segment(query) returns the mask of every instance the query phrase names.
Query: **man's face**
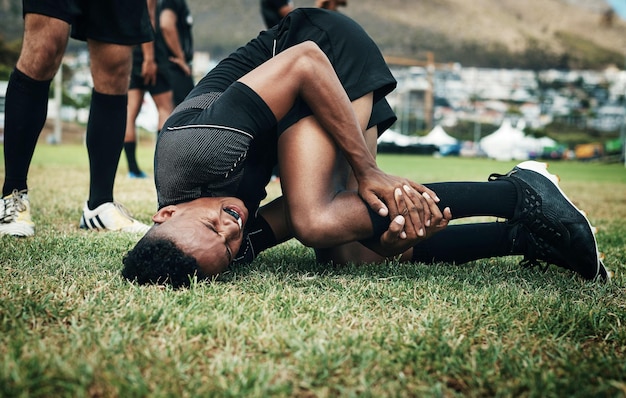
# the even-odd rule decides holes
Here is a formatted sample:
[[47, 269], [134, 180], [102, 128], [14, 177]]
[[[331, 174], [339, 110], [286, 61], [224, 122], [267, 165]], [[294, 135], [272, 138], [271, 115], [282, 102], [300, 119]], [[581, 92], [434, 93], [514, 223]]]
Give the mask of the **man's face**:
[[248, 218], [248, 211], [242, 201], [236, 198], [228, 197], [218, 197], [214, 198], [201, 198], [185, 203], [165, 207], [159, 210], [153, 217], [153, 221], [158, 224], [159, 233], [167, 236], [185, 253], [195, 258], [202, 272], [207, 276], [213, 276], [225, 270], [239, 250], [243, 236], [243, 227]]

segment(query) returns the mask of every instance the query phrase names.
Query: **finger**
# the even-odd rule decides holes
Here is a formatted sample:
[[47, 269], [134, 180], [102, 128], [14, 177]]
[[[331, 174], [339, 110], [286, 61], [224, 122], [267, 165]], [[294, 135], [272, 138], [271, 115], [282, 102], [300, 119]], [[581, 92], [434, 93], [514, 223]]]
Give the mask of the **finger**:
[[401, 216], [397, 216], [391, 222], [387, 231], [385, 231], [381, 237], [381, 242], [386, 245], [390, 246], [394, 244], [400, 239], [406, 239], [406, 233], [404, 232], [405, 218]]
[[401, 236], [404, 232], [405, 220], [406, 220], [403, 216], [399, 215], [394, 218], [390, 224], [389, 228], [389, 232], [397, 236]]
[[443, 216], [441, 220], [440, 220], [438, 224], [434, 224], [432, 228], [431, 229], [432, 232], [436, 232], [441, 230], [447, 227], [452, 219], [452, 215], [451, 211], [449, 207], [446, 207], [443, 212]]
[[411, 187], [421, 194], [426, 193], [428, 193], [431, 198], [436, 202], [440, 202], [440, 199], [434, 191], [429, 188], [428, 188], [423, 185], [415, 183], [416, 182], [409, 181]]
[[450, 207], [446, 207], [443, 212], [443, 218], [441, 222], [442, 225], [448, 225], [448, 224], [452, 219], [452, 213]]
[[394, 195], [395, 203], [398, 209], [403, 208], [401, 214], [395, 217], [392, 224], [401, 222], [402, 229], [398, 231], [401, 239], [406, 239], [407, 235], [405, 228], [406, 218], [409, 212], [408, 208], [406, 206], [404, 196], [401, 189], [397, 188], [394, 191]]
[[389, 213], [389, 209], [382, 200], [380, 200], [374, 193], [370, 193], [363, 196], [363, 198], [371, 209], [381, 216], [386, 217]]
[[387, 206], [388, 210], [388, 214], [391, 219], [393, 219], [397, 216], [401, 214], [403, 204], [402, 201], [402, 196], [403, 196], [402, 192], [399, 188], [395, 188], [391, 194], [393, 196], [389, 196], [389, 194], [386, 194], [387, 197], [383, 196], [382, 200], [384, 200]]
[[405, 206], [409, 211], [407, 216], [414, 230], [413, 232], [418, 236], [422, 237], [425, 233], [424, 227], [426, 226], [425, 222], [430, 219], [430, 210], [428, 206], [425, 202], [425, 198], [420, 195], [411, 187], [405, 184], [403, 188], [406, 194], [405, 197]]
[[427, 227], [430, 227], [432, 225], [437, 225], [442, 221], [443, 215], [437, 204], [430, 196], [426, 191], [421, 195], [426, 199], [426, 203], [428, 204], [430, 212], [430, 218], [426, 222]]

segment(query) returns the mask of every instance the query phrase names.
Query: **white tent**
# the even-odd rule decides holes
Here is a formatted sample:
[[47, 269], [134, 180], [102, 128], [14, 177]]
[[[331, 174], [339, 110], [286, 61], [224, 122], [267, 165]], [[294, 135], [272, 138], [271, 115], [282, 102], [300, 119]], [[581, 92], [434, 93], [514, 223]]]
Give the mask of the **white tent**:
[[457, 140], [451, 136], [447, 134], [443, 128], [439, 125], [437, 125], [425, 136], [420, 138], [419, 143], [426, 145], [435, 145], [439, 147], [446, 145], [452, 145], [457, 144]]
[[401, 147], [405, 147], [417, 144], [419, 140], [419, 137], [409, 136], [399, 133], [388, 128], [378, 139], [378, 143], [394, 144]]
[[497, 160], [524, 160], [528, 159], [529, 147], [529, 142], [522, 131], [512, 126], [509, 120], [505, 120], [499, 128], [493, 133], [481, 139], [480, 146], [489, 158], [493, 158]]
[[525, 139], [525, 146], [529, 153], [529, 154], [538, 155], [542, 154], [545, 148], [549, 147], [553, 147], [557, 145], [556, 141], [548, 137], [537, 138], [526, 136]]

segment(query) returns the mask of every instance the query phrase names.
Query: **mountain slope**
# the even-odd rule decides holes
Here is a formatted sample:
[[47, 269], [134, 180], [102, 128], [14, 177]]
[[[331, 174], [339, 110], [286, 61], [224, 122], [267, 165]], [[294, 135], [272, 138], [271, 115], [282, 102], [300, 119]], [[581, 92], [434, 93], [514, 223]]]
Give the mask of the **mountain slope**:
[[[350, 0], [347, 8], [341, 11], [360, 22], [379, 45], [384, 54], [423, 60], [427, 51], [433, 52], [436, 62], [458, 62], [467, 66], [511, 67], [541, 69], [550, 67], [571, 68], [602, 68], [613, 63], [623, 68], [626, 51], [626, 22], [616, 17], [610, 27], [601, 23], [602, 15], [609, 7], [606, 0], [523, 0]], [[194, 19], [194, 32], [197, 50], [210, 51], [214, 58], [220, 58], [246, 42], [264, 28], [259, 10], [259, 0], [188, 0]], [[0, 33], [6, 41], [18, 39], [21, 34], [21, 0], [0, 0]], [[314, 6], [314, 0], [293, 0], [297, 7]]]
[[[609, 7], [605, 0], [471, 0], [351, 0], [343, 12], [361, 23], [386, 54], [424, 60], [426, 51], [432, 51], [437, 62], [459, 62], [468, 66], [516, 67], [536, 69], [551, 67], [574, 68], [601, 68], [613, 63], [623, 67], [626, 45], [626, 22], [616, 17], [610, 27], [601, 23], [602, 15]], [[204, 0], [189, 0], [195, 19], [195, 32], [199, 49], [205, 49], [220, 57], [245, 42], [263, 28], [257, 0], [224, 0], [208, 2]], [[314, 0], [294, 0], [296, 7], [314, 6]]]

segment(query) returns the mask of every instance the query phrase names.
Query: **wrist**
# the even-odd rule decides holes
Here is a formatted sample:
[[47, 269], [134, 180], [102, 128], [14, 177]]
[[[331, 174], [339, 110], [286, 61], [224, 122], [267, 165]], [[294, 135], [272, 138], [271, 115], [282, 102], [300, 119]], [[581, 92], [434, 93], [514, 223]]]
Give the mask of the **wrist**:
[[378, 167], [375, 162], [371, 162], [365, 161], [367, 162], [362, 162], [353, 166], [353, 172], [356, 179], [359, 180], [364, 177], [378, 170]]

